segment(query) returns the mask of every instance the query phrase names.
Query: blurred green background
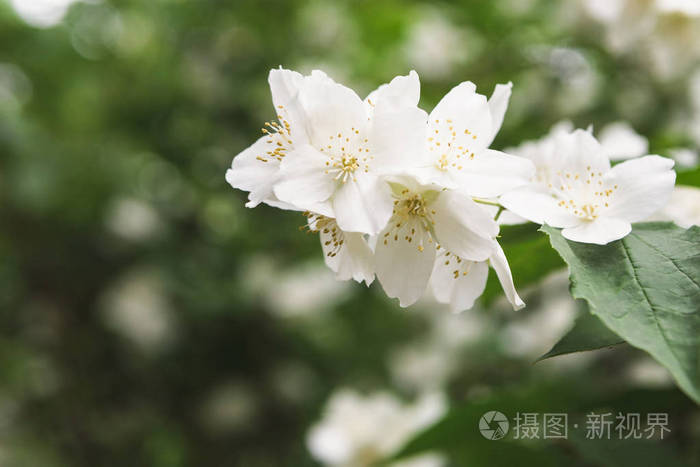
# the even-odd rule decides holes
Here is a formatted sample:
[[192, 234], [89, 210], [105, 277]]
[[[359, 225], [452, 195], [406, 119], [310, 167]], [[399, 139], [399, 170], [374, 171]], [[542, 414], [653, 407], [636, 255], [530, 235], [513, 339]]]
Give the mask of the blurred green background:
[[[422, 79], [421, 105], [428, 110], [454, 85], [472, 79], [486, 95], [500, 82], [514, 82], [512, 103], [494, 147], [502, 148], [544, 135], [558, 120], [569, 119], [582, 128], [624, 119], [650, 140], [652, 153], [699, 146], [688, 123], [694, 118], [690, 80], [696, 56], [659, 72], [642, 47], [621, 52], [610, 47], [600, 23], [583, 15], [578, 1], [509, 0], [440, 2], [396, 1], [109, 0], [86, 2], [54, 1], [53, 10], [27, 7], [26, 0], [0, 0], [0, 466], [317, 466], [306, 446], [307, 431], [321, 417], [325, 400], [340, 387], [387, 391], [407, 400], [427, 390], [445, 390], [453, 407], [471, 407], [508, 393], [522, 404], [511, 410], [669, 412], [671, 432], [658, 446], [669, 465], [700, 465], [700, 411], [673, 384], [666, 373], [641, 352], [627, 346], [532, 364], [568, 329], [579, 307], [568, 298], [566, 274], [545, 275], [563, 264], [531, 226], [505, 228], [503, 241], [528, 309], [510, 312], [492, 279], [483, 305], [457, 316], [427, 300], [405, 311], [386, 298], [378, 284], [337, 283], [324, 267], [317, 237], [299, 232], [302, 216], [262, 206], [250, 211], [243, 206], [247, 194], [230, 189], [223, 176], [233, 157], [256, 139], [263, 123], [273, 115], [267, 84], [268, 70], [279, 65], [305, 72], [317, 67], [364, 95], [380, 84], [416, 68]], [[652, 465], [632, 456], [608, 464], [608, 456], [591, 456], [595, 441], [579, 449], [574, 441], [556, 443], [556, 461], [570, 465]], [[442, 448], [454, 465], [496, 465], [478, 443], [464, 444], [456, 433]]]

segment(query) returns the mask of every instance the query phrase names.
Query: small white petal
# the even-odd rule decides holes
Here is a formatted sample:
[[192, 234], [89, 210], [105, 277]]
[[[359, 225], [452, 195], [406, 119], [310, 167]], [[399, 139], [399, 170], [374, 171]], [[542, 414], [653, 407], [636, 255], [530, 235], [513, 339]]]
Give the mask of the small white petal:
[[540, 224], [547, 224], [554, 227], [571, 227], [579, 224], [580, 219], [563, 208], [558, 205], [560, 201], [549, 194], [539, 189], [530, 187], [524, 187], [505, 194], [500, 197], [500, 201], [503, 206], [510, 211], [533, 222]]
[[631, 222], [640, 222], [664, 207], [668, 202], [674, 187], [676, 175], [672, 168], [674, 164], [673, 160], [657, 156], [647, 156], [624, 162], [613, 167], [605, 177], [606, 183], [610, 186], [618, 185], [611, 197], [610, 208], [604, 212], [606, 216], [621, 218]]
[[346, 280], [353, 279], [358, 282], [364, 281], [368, 286], [374, 281], [374, 255], [362, 235], [358, 233], [340, 232], [339, 226], [337, 232], [335, 237], [342, 240], [342, 245], [335, 245], [333, 236], [330, 229], [322, 229], [319, 233], [320, 240], [324, 254], [324, 259], [329, 268], [335, 272], [337, 280]]
[[305, 77], [297, 72], [280, 68], [278, 69], [272, 69], [269, 74], [268, 80], [272, 96], [273, 103], [276, 110], [282, 106], [286, 106], [297, 94]]
[[500, 129], [502, 125], [512, 92], [512, 82], [505, 84], [497, 84], [491, 97], [489, 98], [488, 103], [492, 119], [492, 127], [491, 136], [487, 146], [490, 146]]
[[612, 218], [601, 217], [591, 221], [585, 221], [575, 227], [566, 228], [562, 230], [562, 235], [567, 239], [578, 242], [604, 245], [624, 237], [631, 231], [631, 224], [625, 220]]
[[495, 271], [507, 298], [515, 310], [519, 310], [525, 306], [525, 304], [519, 296], [515, 288], [511, 271], [504, 252], [498, 244], [496, 251], [490, 259], [490, 263]]
[[[263, 136], [233, 159], [232, 166], [226, 173], [226, 181], [234, 188], [249, 192], [249, 200], [248, 207], [254, 207], [265, 200], [270, 198], [274, 199], [273, 186], [277, 180], [279, 168], [279, 161], [272, 157], [266, 157], [266, 152], [270, 150], [267, 136]], [[265, 161], [257, 158], [262, 157]]]
[[461, 312], [472, 308], [475, 302], [482, 294], [485, 288], [488, 276], [488, 263], [481, 262], [462, 261], [458, 263], [455, 255], [440, 255], [436, 260], [432, 275], [430, 280], [432, 289], [436, 299], [441, 303], [450, 304], [451, 311], [455, 313]]
[[[476, 92], [476, 86], [470, 82], [463, 82], [446, 94], [430, 114], [429, 123], [432, 132], [437, 130], [441, 133], [430, 135], [438, 139], [452, 140], [453, 135], [455, 140], [452, 144], [456, 147], [461, 146], [467, 148], [472, 152], [477, 154], [490, 145], [492, 134], [492, 119], [486, 97]], [[454, 130], [449, 131], [450, 125]]]
[[435, 202], [428, 207], [433, 211], [434, 228], [438, 242], [447, 250], [465, 259], [475, 261], [485, 261], [493, 252], [495, 243], [493, 239], [498, 234], [498, 226], [485, 210], [481, 209], [477, 204], [468, 197], [459, 193], [451, 191], [441, 192]]
[[527, 184], [535, 173], [535, 166], [530, 160], [523, 157], [514, 156], [498, 151], [488, 149], [475, 156], [473, 160], [465, 161], [463, 170], [451, 172], [457, 182], [457, 189], [471, 196], [482, 198], [492, 198]]
[[336, 182], [329, 175], [325, 173], [327, 157], [309, 145], [305, 145], [287, 154], [280, 166], [280, 181], [274, 187], [274, 192], [277, 198], [302, 210], [314, 210], [321, 203], [327, 200], [334, 193]]
[[389, 84], [384, 84], [368, 95], [364, 102], [369, 115], [376, 111], [396, 111], [404, 108], [417, 107], [420, 95], [420, 81], [417, 73], [413, 70], [406, 76], [397, 76]]
[[370, 174], [360, 174], [356, 181], [350, 178], [336, 190], [333, 200], [333, 207], [338, 225], [342, 230], [350, 232], [359, 232], [371, 235], [375, 235], [384, 228], [392, 215], [393, 201], [389, 185], [381, 179]]
[[[424, 293], [430, 277], [435, 258], [435, 248], [433, 243], [423, 242], [424, 247], [422, 251], [417, 247], [422, 238], [427, 238], [427, 233], [420, 226], [409, 223], [405, 223], [401, 230], [396, 233], [397, 240], [392, 237], [385, 239], [384, 234], [388, 232], [393, 235], [388, 229], [380, 235], [376, 247], [375, 253], [376, 275], [387, 295], [392, 298], [399, 298], [400, 306], [405, 307], [409, 306], [416, 302]], [[416, 228], [416, 235], [411, 243], [403, 237], [412, 228]]]

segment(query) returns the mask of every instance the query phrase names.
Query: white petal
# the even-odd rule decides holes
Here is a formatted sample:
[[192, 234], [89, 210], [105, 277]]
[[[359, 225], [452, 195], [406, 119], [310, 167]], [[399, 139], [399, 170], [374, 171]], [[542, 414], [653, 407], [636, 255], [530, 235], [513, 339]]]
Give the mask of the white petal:
[[[375, 252], [376, 275], [387, 295], [392, 298], [399, 298], [400, 306], [405, 307], [415, 303], [424, 293], [432, 270], [435, 258], [435, 245], [427, 241], [427, 234], [420, 226], [405, 223], [399, 231], [395, 233], [387, 230], [380, 234]], [[404, 238], [411, 228], [416, 228], [416, 235], [411, 243]], [[422, 239], [424, 247], [423, 251], [419, 250], [417, 246]], [[389, 233], [388, 238], [383, 235]]]
[[498, 226], [485, 210], [481, 209], [475, 202], [465, 195], [452, 191], [445, 191], [440, 194], [435, 202], [428, 206], [433, 212], [434, 228], [438, 242], [447, 250], [465, 259], [475, 261], [484, 261], [492, 254], [494, 247], [494, 238], [498, 232]]
[[349, 179], [336, 190], [333, 200], [333, 208], [337, 222], [342, 230], [350, 232], [359, 232], [374, 235], [381, 231], [386, 225], [393, 212], [393, 202], [389, 185], [381, 179], [370, 174], [362, 174], [357, 176], [357, 181]]
[[486, 286], [488, 275], [488, 266], [486, 262], [475, 262], [466, 275], [462, 275], [457, 279], [450, 302], [450, 308], [453, 313], [458, 313], [470, 309], [474, 306], [474, 302], [483, 294]]
[[676, 175], [672, 168], [674, 164], [673, 160], [657, 156], [647, 156], [624, 162], [613, 167], [605, 177], [605, 182], [610, 186], [618, 185], [610, 198], [610, 208], [604, 212], [606, 216], [624, 219], [630, 222], [638, 222], [644, 220], [667, 204], [674, 187]]
[[515, 288], [511, 272], [505, 254], [500, 245], [497, 245], [496, 251], [490, 259], [490, 263], [495, 271], [507, 298], [515, 310], [523, 308], [525, 304], [519, 296]]
[[397, 174], [406, 173], [417, 167], [428, 165], [430, 160], [425, 147], [427, 124], [427, 114], [422, 110], [416, 107], [407, 107], [400, 111], [375, 113], [371, 123], [370, 138], [374, 159], [372, 163], [372, 169], [383, 174]]
[[[461, 146], [467, 148], [470, 152], [479, 153], [490, 144], [492, 136], [492, 119], [487, 100], [485, 96], [476, 93], [476, 86], [470, 82], [464, 82], [451, 90], [437, 105], [431, 113], [429, 119], [429, 124], [432, 132], [430, 136], [441, 140], [445, 147], [449, 141], [455, 147]], [[439, 133], [433, 134], [437, 129]], [[454, 130], [449, 130], [450, 126]]]
[[[449, 304], [452, 312], [461, 312], [472, 308], [476, 299], [481, 296], [485, 288], [488, 276], [488, 266], [486, 262], [458, 261], [456, 256], [450, 255], [439, 255], [436, 260], [430, 282], [435, 297], [439, 302]], [[454, 275], [457, 270], [457, 276]]]
[[580, 219], [558, 205], [559, 201], [548, 193], [539, 189], [532, 187], [524, 187], [505, 194], [500, 197], [500, 204], [510, 211], [533, 222], [540, 224], [547, 224], [554, 227], [570, 227], [580, 224]]
[[279, 162], [276, 158], [266, 157], [266, 152], [270, 149], [267, 136], [263, 136], [233, 159], [232, 166], [226, 173], [226, 181], [234, 188], [250, 192], [248, 207], [254, 207], [266, 199], [274, 198], [273, 187], [278, 178]]
[[374, 255], [361, 234], [355, 233], [341, 232], [336, 225], [336, 238], [342, 239], [342, 245], [336, 245], [331, 229], [322, 229], [319, 236], [324, 254], [324, 259], [326, 263], [336, 274], [337, 280], [346, 280], [353, 279], [358, 282], [364, 281], [368, 285], [372, 284], [374, 277]]
[[325, 173], [327, 157], [309, 145], [305, 145], [287, 154], [280, 166], [280, 180], [274, 187], [274, 193], [281, 201], [291, 204], [302, 210], [312, 210], [330, 197], [335, 189], [336, 183], [331, 176]]
[[304, 81], [298, 96], [299, 101], [305, 113], [305, 123], [312, 145], [318, 148], [324, 147], [329, 141], [329, 137], [336, 137], [338, 133], [346, 137], [351, 135], [353, 128], [361, 130], [367, 125], [367, 116], [362, 101], [353, 90], [334, 82], [324, 74], [316, 71]]
[[491, 97], [489, 98], [488, 103], [492, 119], [492, 128], [490, 141], [488, 141], [488, 147], [493, 142], [502, 125], [512, 92], [512, 82], [505, 84], [497, 84]]
[[603, 245], [622, 238], [628, 234], [631, 230], [631, 224], [625, 220], [612, 218], [601, 217], [591, 221], [585, 221], [575, 227], [566, 228], [562, 230], [562, 235], [567, 239], [578, 242]]
[[458, 183], [458, 189], [471, 196], [483, 198], [492, 198], [527, 184], [535, 173], [535, 167], [531, 160], [522, 157], [514, 156], [498, 151], [488, 149], [476, 155], [474, 159], [464, 162], [463, 170], [451, 172]]
[[280, 69], [272, 69], [269, 74], [268, 80], [270, 87], [273, 102], [275, 109], [279, 109], [279, 106], [286, 106], [298, 92], [304, 79], [303, 75], [294, 71], [278, 68]]
[[578, 129], [569, 134], [563, 133], [555, 135], [555, 153], [560, 154], [558, 161], [562, 169], [572, 173], [584, 175], [589, 169], [594, 172], [599, 172], [606, 173], [610, 168], [610, 164], [608, 156], [600, 144], [589, 131]]
[[364, 102], [366, 107], [370, 114], [379, 109], [381, 111], [395, 111], [404, 108], [417, 107], [420, 95], [420, 84], [418, 74], [413, 70], [406, 76], [397, 76], [389, 84], [384, 84], [368, 95]]

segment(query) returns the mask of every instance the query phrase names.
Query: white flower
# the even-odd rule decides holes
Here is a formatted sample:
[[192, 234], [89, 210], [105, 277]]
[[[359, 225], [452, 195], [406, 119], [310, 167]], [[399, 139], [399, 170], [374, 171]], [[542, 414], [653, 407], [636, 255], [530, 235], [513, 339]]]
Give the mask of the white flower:
[[[249, 192], [249, 201], [246, 206], [252, 208], [262, 202], [283, 209], [295, 209], [292, 205], [278, 201], [272, 190], [279, 179], [280, 162], [297, 146], [305, 144], [308, 140], [302, 112], [297, 97], [298, 91], [303, 81], [309, 79], [296, 72], [282, 69], [272, 69], [269, 75], [269, 83], [277, 121], [267, 122], [262, 130], [263, 136], [252, 145], [234, 158], [231, 169], [226, 172], [226, 180], [232, 187]], [[328, 213], [327, 207], [313, 206], [316, 210]]]
[[700, 225], [700, 189], [694, 187], [678, 185], [674, 189], [669, 202], [664, 208], [653, 216], [653, 220], [672, 221], [682, 228], [688, 228], [694, 225]]
[[700, 58], [700, 4], [693, 0], [580, 0], [589, 15], [604, 25], [606, 43], [611, 50], [617, 53], [628, 53], [641, 54], [643, 59], [648, 60], [652, 66], [652, 70], [662, 78], [668, 78], [679, 75]]
[[430, 280], [431, 288], [436, 299], [441, 303], [449, 304], [453, 313], [461, 312], [472, 308], [475, 302], [483, 293], [487, 282], [489, 265], [493, 267], [509, 301], [515, 310], [523, 308], [525, 304], [518, 295], [514, 285], [511, 272], [505, 255], [500, 245], [496, 244], [496, 249], [488, 261], [479, 262], [466, 260], [454, 254], [439, 246], [437, 248], [438, 252]]
[[[412, 405], [404, 405], [392, 395], [385, 393], [376, 393], [365, 397], [351, 390], [344, 389], [333, 394], [327, 404], [323, 419], [310, 430], [307, 439], [307, 446], [313, 456], [325, 465], [334, 466], [360, 467], [374, 465], [397, 450], [414, 435], [439, 419], [445, 413], [446, 405], [444, 397], [438, 394], [424, 395]], [[441, 463], [434, 462], [414, 465], [441, 465]]]
[[438, 244], [461, 258], [472, 261], [485, 261], [493, 255], [497, 247], [494, 239], [498, 232], [498, 226], [488, 213], [467, 196], [454, 190], [446, 190], [436, 185], [423, 185], [408, 176], [392, 178], [391, 192], [394, 199], [392, 216], [386, 227], [378, 236], [375, 249], [376, 275], [389, 297], [398, 298], [402, 307], [415, 303], [424, 293], [434, 265]]
[[626, 122], [614, 122], [606, 126], [600, 131], [599, 136], [600, 143], [611, 160], [624, 160], [633, 158], [648, 154], [649, 144], [647, 138], [636, 133], [632, 127]]
[[670, 197], [675, 182], [674, 161], [658, 156], [648, 156], [624, 162], [612, 168], [606, 153], [594, 137], [587, 131], [577, 130], [569, 134], [556, 137], [555, 148], [556, 160], [551, 161], [549, 165], [538, 168], [538, 178], [529, 186], [515, 190], [501, 197], [501, 204], [513, 212], [534, 222], [564, 228], [562, 234], [569, 240], [588, 243], [605, 244], [625, 236], [631, 231], [631, 223], [644, 220], [664, 206]]
[[487, 100], [485, 96], [476, 93], [476, 86], [470, 82], [464, 82], [454, 88], [438, 103], [429, 116], [428, 123], [427, 146], [419, 163], [420, 168], [414, 172], [422, 183], [434, 183], [446, 188], [457, 189], [470, 196], [486, 198], [494, 197], [525, 184], [532, 175], [534, 168], [528, 160], [503, 153], [489, 148], [501, 126], [511, 93], [511, 84], [497, 85], [491, 98]]
[[[410, 164], [423, 136], [425, 114], [416, 107], [418, 96], [418, 76], [412, 72], [408, 78], [399, 78], [377, 93], [377, 101], [367, 105], [350, 89], [334, 82], [320, 71], [314, 71], [310, 77], [301, 82], [297, 100], [303, 111], [303, 119], [309, 139], [303, 144], [295, 144], [280, 164], [280, 178], [274, 187], [274, 193], [280, 200], [298, 208], [335, 218], [338, 225], [343, 231], [375, 234], [383, 228], [391, 215], [392, 201], [390, 190], [383, 177], [386, 173], [400, 172], [406, 164]], [[392, 93], [393, 85], [414, 91], [409, 97], [403, 92]], [[319, 205], [325, 206], [324, 212], [317, 209]]]

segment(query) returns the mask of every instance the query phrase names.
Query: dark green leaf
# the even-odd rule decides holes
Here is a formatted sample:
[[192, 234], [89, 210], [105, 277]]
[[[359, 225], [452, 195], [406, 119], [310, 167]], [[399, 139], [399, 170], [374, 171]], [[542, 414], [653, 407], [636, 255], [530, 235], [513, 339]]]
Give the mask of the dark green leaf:
[[680, 387], [697, 402], [700, 402], [700, 228], [682, 229], [670, 223], [647, 223], [635, 225], [632, 232], [622, 240], [603, 246], [571, 242], [563, 238], [559, 230], [546, 226], [541, 229], [549, 234], [553, 246], [569, 265], [573, 296], [588, 301], [592, 313], [596, 315], [613, 331], [632, 345], [648, 352], [671, 372]]
[[678, 172], [676, 182], [677, 185], [684, 185], [696, 187], [700, 187], [700, 169], [696, 168], [697, 169]]
[[609, 329], [599, 318], [585, 310], [577, 319], [571, 329], [546, 353], [539, 358], [538, 361], [553, 357], [577, 352], [594, 350], [624, 343], [623, 339]]

